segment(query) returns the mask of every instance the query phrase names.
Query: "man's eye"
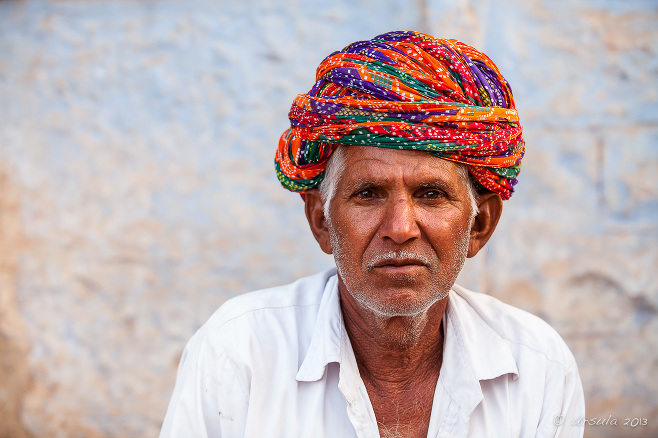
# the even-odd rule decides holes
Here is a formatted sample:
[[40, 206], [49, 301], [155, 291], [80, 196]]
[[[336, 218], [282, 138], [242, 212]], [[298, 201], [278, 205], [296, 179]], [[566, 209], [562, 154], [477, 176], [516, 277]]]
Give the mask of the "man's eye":
[[373, 197], [374, 197], [374, 193], [372, 190], [368, 189], [364, 189], [355, 193], [355, 195], [357, 198], [364, 199], [369, 199]]
[[445, 195], [440, 191], [436, 190], [426, 190], [426, 191], [422, 193], [421, 197], [427, 199], [436, 199], [441, 198]]

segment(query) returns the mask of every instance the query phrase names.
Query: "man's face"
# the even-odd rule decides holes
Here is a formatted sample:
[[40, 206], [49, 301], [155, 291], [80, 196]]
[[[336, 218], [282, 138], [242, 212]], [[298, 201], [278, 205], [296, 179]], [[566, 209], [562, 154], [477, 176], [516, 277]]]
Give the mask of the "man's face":
[[353, 146], [346, 149], [346, 167], [337, 185], [337, 189], [329, 207], [328, 232], [340, 278], [349, 293], [359, 305], [385, 317], [418, 315], [446, 296], [459, 273], [467, 255], [471, 222], [471, 207], [467, 186], [455, 163], [435, 157], [425, 152]]

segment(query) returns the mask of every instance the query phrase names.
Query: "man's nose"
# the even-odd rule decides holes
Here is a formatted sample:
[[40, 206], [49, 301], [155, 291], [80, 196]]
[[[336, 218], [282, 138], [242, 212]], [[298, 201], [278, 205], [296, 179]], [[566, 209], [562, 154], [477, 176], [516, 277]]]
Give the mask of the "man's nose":
[[412, 200], [404, 198], [399, 198], [390, 200], [385, 211], [385, 216], [379, 230], [379, 236], [382, 238], [389, 238], [396, 243], [401, 244], [420, 237], [421, 233], [417, 221], [416, 212]]

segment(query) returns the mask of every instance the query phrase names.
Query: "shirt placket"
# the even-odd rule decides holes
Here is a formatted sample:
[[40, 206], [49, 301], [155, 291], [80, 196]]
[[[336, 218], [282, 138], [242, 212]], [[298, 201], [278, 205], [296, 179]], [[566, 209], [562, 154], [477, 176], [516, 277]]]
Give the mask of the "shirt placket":
[[348, 416], [356, 432], [357, 438], [379, 438], [379, 431], [373, 409], [366, 389], [360, 376], [353, 351], [347, 333], [343, 330], [341, 334], [341, 361], [338, 386], [340, 391], [347, 401], [347, 410]]

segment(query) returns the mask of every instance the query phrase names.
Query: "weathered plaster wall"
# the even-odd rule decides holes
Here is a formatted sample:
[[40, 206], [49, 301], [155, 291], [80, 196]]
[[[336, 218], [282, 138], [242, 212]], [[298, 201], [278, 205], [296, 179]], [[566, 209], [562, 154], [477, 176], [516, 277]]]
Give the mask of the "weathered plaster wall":
[[[395, 29], [411, 28], [471, 43], [493, 57], [514, 88], [528, 147], [520, 183], [487, 250], [467, 264], [461, 283], [541, 315], [562, 333], [579, 362], [588, 404], [587, 417], [619, 418], [619, 426], [588, 426], [588, 437], [658, 435], [658, 317], [658, 287], [655, 272], [658, 261], [658, 8], [654, 1], [580, 1], [462, 0], [290, 2], [244, 1], [76, 1], [0, 0], [0, 423], [0, 437], [156, 437], [172, 388], [179, 355], [186, 340], [226, 298], [246, 291], [287, 282], [331, 265], [307, 231], [299, 197], [281, 190], [272, 169], [273, 152], [293, 97], [313, 85], [314, 68], [326, 55], [348, 43]], [[632, 428], [621, 426], [624, 418], [648, 418], [648, 426]]]

